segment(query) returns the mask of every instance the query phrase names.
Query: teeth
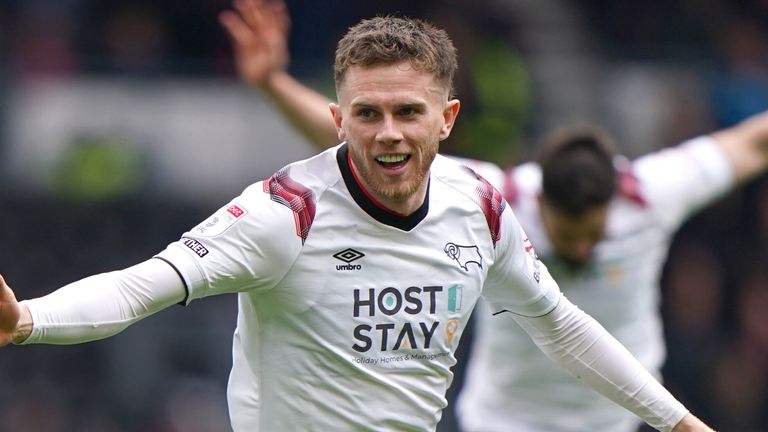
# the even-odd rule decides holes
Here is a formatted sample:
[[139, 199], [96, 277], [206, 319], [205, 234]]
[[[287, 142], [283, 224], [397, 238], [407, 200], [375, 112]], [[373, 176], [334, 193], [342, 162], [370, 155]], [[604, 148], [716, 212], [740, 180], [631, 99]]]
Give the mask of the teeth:
[[404, 161], [407, 157], [408, 156], [404, 154], [401, 154], [397, 155], [383, 155], [376, 158], [377, 161], [384, 163], [396, 163]]

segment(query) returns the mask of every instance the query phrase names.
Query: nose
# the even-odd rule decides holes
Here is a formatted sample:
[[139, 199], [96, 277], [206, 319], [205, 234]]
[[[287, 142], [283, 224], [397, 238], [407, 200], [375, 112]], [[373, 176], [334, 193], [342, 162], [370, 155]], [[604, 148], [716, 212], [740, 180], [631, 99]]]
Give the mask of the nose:
[[403, 138], [402, 132], [396, 120], [390, 115], [385, 115], [376, 134], [376, 140], [381, 143], [388, 144], [396, 143], [400, 142]]

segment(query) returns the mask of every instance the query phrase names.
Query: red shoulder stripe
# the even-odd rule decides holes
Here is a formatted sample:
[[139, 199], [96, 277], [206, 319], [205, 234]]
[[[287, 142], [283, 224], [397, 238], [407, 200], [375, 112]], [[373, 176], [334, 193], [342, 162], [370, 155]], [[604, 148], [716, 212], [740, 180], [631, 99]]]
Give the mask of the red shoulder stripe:
[[286, 206], [292, 210], [294, 214], [296, 229], [296, 233], [302, 240], [302, 245], [305, 241], [309, 232], [315, 216], [315, 203], [312, 191], [289, 177], [287, 169], [282, 169], [276, 173], [263, 183], [265, 193], [269, 193], [272, 200]]

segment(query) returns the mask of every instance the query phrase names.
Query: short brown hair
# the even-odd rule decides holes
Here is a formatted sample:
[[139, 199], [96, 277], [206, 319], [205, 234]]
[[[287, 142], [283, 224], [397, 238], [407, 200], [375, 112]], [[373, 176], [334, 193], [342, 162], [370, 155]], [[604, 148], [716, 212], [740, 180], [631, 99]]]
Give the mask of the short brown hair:
[[407, 61], [416, 69], [432, 73], [439, 82], [444, 85], [450, 95], [453, 90], [453, 77], [457, 67], [457, 56], [456, 49], [446, 32], [423, 20], [401, 17], [382, 16], [363, 20], [349, 29], [345, 36], [339, 41], [336, 52], [334, 68], [334, 75], [337, 91], [348, 69], [353, 66], [362, 66], [387, 65]]
[[579, 216], [589, 209], [608, 204], [616, 191], [616, 172], [613, 161], [617, 151], [607, 133], [598, 128], [586, 125], [571, 125], [556, 130], [541, 143], [535, 157], [542, 170], [542, 187], [544, 197], [550, 205], [573, 216]]

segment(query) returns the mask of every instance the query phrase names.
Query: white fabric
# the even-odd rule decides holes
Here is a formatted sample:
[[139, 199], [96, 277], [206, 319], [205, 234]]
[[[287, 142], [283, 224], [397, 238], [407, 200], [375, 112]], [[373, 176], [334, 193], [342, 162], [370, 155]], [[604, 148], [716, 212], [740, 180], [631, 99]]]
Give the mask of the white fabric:
[[[505, 208], [495, 192], [455, 162], [439, 156], [432, 166], [427, 211], [405, 229], [400, 218], [387, 214], [353, 192], [335, 156], [341, 145], [309, 160], [290, 165], [278, 178], [255, 184], [159, 254], [159, 258], [124, 271], [100, 276], [65, 287], [48, 298], [29, 302], [36, 328], [29, 342], [85, 341], [113, 334], [140, 318], [185, 298], [188, 289], [188, 300], [224, 293], [239, 293], [239, 316], [233, 344], [233, 364], [228, 393], [232, 424], [234, 431], [328, 430], [433, 431], [446, 404], [445, 393], [452, 380], [454, 352], [476, 302], [483, 295], [495, 312], [512, 313], [555, 357], [607, 393], [620, 395], [627, 390], [639, 396], [625, 402], [649, 421], [669, 428], [685, 410], [656, 384], [599, 326], [588, 325], [563, 297], [544, 266], [540, 263], [511, 211]], [[185, 283], [178, 283], [177, 270]]]
[[548, 314], [537, 318], [514, 316], [515, 320], [528, 332], [534, 342], [555, 362], [573, 375], [612, 400], [630, 410], [640, 417], [648, 420], [650, 425], [660, 430], [671, 431], [673, 426], [688, 412], [681, 403], [672, 404], [668, 402], [674, 399], [663, 386], [651, 376], [617, 340], [608, 336], [604, 329], [594, 320], [563, 297], [556, 308]]
[[[446, 404], [445, 393], [452, 380], [453, 354], [473, 307], [483, 290], [493, 303], [521, 314], [540, 315], [552, 309], [560, 294], [556, 285], [530, 254], [523, 253], [523, 233], [510, 211], [504, 211], [501, 218], [503, 237], [494, 245], [476, 190], [483, 184], [454, 162], [439, 156], [432, 166], [427, 216], [411, 230], [403, 230], [371, 218], [354, 200], [340, 174], [333, 149], [307, 161], [291, 165], [287, 171], [298, 195], [314, 196], [315, 216], [305, 242], [297, 235], [296, 216], [290, 208], [265, 191], [264, 182], [256, 183], [210, 218], [183, 236], [206, 248], [203, 257], [184, 240], [172, 245], [160, 255], [178, 267], [191, 290], [191, 299], [227, 292], [239, 292], [239, 316], [234, 345], [234, 362], [229, 388], [229, 406], [235, 431], [310, 430], [434, 430]], [[347, 264], [333, 256], [350, 248], [365, 255]], [[444, 251], [449, 244], [463, 247], [462, 256], [455, 260]], [[242, 216], [234, 220], [226, 210], [235, 205]], [[295, 204], [296, 199], [282, 198]]]
[[[637, 179], [644, 205], [620, 195], [610, 205], [605, 238], [598, 244], [594, 256], [584, 269], [572, 269], [554, 257], [539, 214], [537, 199], [541, 189], [541, 172], [535, 164], [526, 164], [504, 173], [494, 166], [477, 162], [464, 161], [498, 187], [513, 185], [515, 198], [510, 204], [543, 261], [569, 299], [597, 320], [658, 378], [665, 355], [662, 324], [659, 312], [659, 278], [672, 236], [685, 219], [695, 211], [725, 193], [733, 183], [733, 174], [726, 156], [711, 138], [702, 137], [673, 148], [647, 155], [633, 162], [630, 167]], [[474, 339], [463, 388], [459, 395], [457, 414], [465, 432], [496, 432], [513, 430], [517, 432], [578, 432], [582, 431], [635, 432], [640, 424], [639, 419], [580, 383], [547, 360], [526, 334], [509, 321], [478, 312], [476, 316]]]
[[22, 344], [40, 343], [59, 344], [73, 344], [105, 338], [118, 333], [137, 321], [166, 307], [182, 301], [186, 294], [182, 280], [169, 264], [157, 259], [151, 259], [123, 270], [95, 275], [67, 285], [43, 297], [23, 301], [29, 308], [34, 324], [31, 334]]

